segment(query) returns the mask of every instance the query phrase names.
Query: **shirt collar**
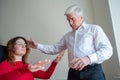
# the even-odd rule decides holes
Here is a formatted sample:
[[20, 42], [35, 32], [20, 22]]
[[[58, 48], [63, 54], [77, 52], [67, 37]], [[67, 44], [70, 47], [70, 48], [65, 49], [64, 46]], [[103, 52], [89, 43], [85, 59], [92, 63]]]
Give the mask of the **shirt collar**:
[[79, 27], [77, 30], [80, 30], [81, 28], [86, 29], [86, 23], [84, 21]]
[[80, 28], [86, 29], [86, 23], [84, 21], [79, 27], [77, 30], [72, 29], [72, 31], [78, 31], [82, 29]]

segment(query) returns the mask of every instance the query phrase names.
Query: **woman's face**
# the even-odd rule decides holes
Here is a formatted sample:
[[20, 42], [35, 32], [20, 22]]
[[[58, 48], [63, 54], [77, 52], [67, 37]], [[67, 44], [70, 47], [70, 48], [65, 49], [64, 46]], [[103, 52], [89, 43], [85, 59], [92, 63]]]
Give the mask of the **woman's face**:
[[15, 55], [22, 56], [26, 54], [26, 44], [24, 40], [23, 39], [19, 39], [15, 42], [14, 47]]

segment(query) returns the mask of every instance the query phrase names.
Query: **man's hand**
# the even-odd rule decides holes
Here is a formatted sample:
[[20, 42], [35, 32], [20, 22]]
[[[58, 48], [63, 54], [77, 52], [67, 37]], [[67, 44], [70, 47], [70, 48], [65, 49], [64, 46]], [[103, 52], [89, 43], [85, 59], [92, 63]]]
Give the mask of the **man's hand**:
[[36, 62], [35, 64], [29, 64], [28, 67], [29, 71], [34, 72], [39, 70], [43, 70], [45, 67], [44, 66], [50, 63], [50, 60], [46, 59], [45, 60]]
[[34, 40], [30, 39], [31, 40], [27, 40], [29, 47], [32, 48], [36, 49], [37, 48], [37, 44]]
[[88, 56], [84, 57], [78, 58], [72, 60], [70, 63], [70, 67], [72, 68], [80, 71], [81, 70], [86, 66], [89, 64], [90, 64], [90, 60]]

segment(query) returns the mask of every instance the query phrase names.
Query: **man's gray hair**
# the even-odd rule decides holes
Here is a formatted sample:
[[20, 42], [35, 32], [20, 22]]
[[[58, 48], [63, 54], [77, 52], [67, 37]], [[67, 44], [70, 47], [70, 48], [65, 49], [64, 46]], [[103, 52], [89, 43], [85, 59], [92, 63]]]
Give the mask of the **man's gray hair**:
[[83, 16], [83, 12], [81, 8], [79, 7], [81, 6], [79, 6], [75, 4], [76, 5], [73, 5], [67, 8], [65, 12], [65, 15], [72, 13], [74, 13], [78, 16]]

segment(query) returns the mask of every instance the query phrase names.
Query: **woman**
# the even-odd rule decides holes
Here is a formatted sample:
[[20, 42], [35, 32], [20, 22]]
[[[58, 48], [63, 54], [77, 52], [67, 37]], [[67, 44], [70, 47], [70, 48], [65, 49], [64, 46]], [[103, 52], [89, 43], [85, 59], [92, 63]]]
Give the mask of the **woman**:
[[52, 74], [53, 73], [57, 63], [60, 61], [62, 56], [63, 56], [64, 52], [63, 50], [60, 55], [57, 56], [55, 60], [53, 60], [53, 61], [48, 69], [45, 71], [41, 70], [45, 67], [42, 66], [44, 66], [50, 62], [49, 60], [39, 61], [34, 64], [28, 64], [27, 62], [27, 58], [30, 52], [30, 47], [29, 49], [27, 41], [24, 37], [18, 36], [16, 37], [15, 37], [9, 40], [7, 44], [7, 53], [6, 60], [0, 63], [0, 80], [34, 80], [34, 78], [47, 79], [49, 79]]

